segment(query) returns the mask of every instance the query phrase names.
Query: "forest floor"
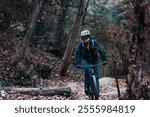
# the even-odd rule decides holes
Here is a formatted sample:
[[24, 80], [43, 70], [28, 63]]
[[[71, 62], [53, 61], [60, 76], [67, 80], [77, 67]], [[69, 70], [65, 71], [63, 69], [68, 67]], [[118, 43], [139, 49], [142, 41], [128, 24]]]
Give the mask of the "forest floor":
[[[30, 95], [17, 93], [15, 94], [9, 94], [6, 92], [3, 96], [0, 90], [0, 100], [88, 100], [88, 98], [85, 94], [83, 88], [83, 79], [84, 71], [76, 68], [75, 67], [70, 65], [66, 76], [64, 77], [60, 76], [59, 73], [59, 65], [60, 59], [59, 59], [55, 57], [51, 54], [40, 49], [33, 49], [31, 50], [27, 49], [26, 54], [23, 60], [21, 61], [15, 66], [10, 65], [11, 57], [14, 52], [10, 52], [14, 49], [5, 50], [4, 52], [2, 48], [0, 52], [1, 57], [0, 66], [1, 66], [0, 75], [0, 87], [53, 87], [65, 87], [67, 86], [71, 87], [71, 95], [67, 97], [68, 96], [53, 95], [55, 96], [44, 96], [40, 95], [36, 96], [32, 96]], [[99, 79], [100, 85], [100, 99], [103, 100], [118, 100], [118, 94], [115, 79], [110, 77], [104, 77]], [[126, 86], [125, 79], [117, 79], [119, 80], [119, 84], [120, 90], [122, 97], [126, 90]]]
[[[64, 79], [57, 81], [53, 81], [49, 83], [47, 82], [50, 86], [51, 87], [58, 87], [67, 86], [71, 87], [71, 95], [67, 97], [68, 96], [53, 95], [55, 96], [43, 96], [41, 95], [37, 96], [33, 96], [25, 94], [15, 93], [17, 94], [7, 94], [7, 92], [5, 96], [2, 96], [1, 94], [0, 99], [11, 100], [88, 100], [88, 98], [85, 94], [83, 88], [83, 82], [82, 80], [76, 81], [76, 82], [72, 80], [73, 81], [68, 81]], [[107, 77], [106, 77], [99, 79], [100, 83], [100, 100], [118, 100], [118, 94], [116, 86], [115, 79]], [[123, 79], [119, 79], [120, 89], [121, 95], [123, 95], [126, 89], [126, 85]]]

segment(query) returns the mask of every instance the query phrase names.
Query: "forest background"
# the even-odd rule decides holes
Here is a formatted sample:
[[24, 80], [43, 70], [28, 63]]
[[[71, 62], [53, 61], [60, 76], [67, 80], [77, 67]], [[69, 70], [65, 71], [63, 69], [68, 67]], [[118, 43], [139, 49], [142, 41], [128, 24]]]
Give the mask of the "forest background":
[[80, 31], [84, 29], [90, 30], [92, 37], [96, 39], [106, 51], [106, 53], [109, 62], [107, 66], [101, 68], [101, 77], [114, 77], [120, 79], [125, 79], [127, 86], [126, 94], [122, 99], [150, 99], [150, 60], [149, 62], [150, 54], [150, 14], [150, 0], [1, 0], [0, 3], [0, 85], [3, 87], [37, 87], [45, 85], [48, 86], [48, 81], [50, 82], [55, 79], [63, 80], [68, 79], [78, 80], [83, 73], [78, 71], [75, 67], [75, 54], [77, 46], [80, 40]]

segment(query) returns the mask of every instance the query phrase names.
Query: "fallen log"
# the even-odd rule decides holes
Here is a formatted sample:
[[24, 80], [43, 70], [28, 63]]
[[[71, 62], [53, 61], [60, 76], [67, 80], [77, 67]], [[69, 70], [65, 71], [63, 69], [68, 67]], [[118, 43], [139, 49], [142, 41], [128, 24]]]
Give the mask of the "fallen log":
[[70, 96], [71, 91], [71, 87], [46, 87], [42, 88], [44, 87], [38, 88], [21, 88], [7, 87], [1, 87], [0, 90], [2, 92], [9, 93], [7, 94], [12, 93], [10, 94], [17, 93], [26, 94], [34, 96], [41, 95], [48, 96], [59, 95]]

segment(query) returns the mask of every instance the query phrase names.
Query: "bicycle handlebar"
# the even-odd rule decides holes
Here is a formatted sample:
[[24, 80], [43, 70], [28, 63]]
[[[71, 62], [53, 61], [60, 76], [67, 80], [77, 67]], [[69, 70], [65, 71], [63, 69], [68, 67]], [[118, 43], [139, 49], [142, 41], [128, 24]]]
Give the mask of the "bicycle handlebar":
[[79, 67], [84, 69], [87, 68], [91, 68], [96, 66], [100, 66], [104, 64], [105, 63], [107, 63], [107, 61], [105, 61], [94, 65], [84, 66], [80, 65], [82, 66]]

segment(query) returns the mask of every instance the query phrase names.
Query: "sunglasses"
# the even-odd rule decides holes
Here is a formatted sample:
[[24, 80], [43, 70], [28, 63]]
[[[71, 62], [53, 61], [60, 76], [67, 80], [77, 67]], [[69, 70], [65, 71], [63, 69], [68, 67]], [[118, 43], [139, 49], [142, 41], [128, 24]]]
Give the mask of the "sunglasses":
[[82, 39], [85, 40], [89, 38], [89, 35], [84, 35], [86, 36], [81, 36]]

